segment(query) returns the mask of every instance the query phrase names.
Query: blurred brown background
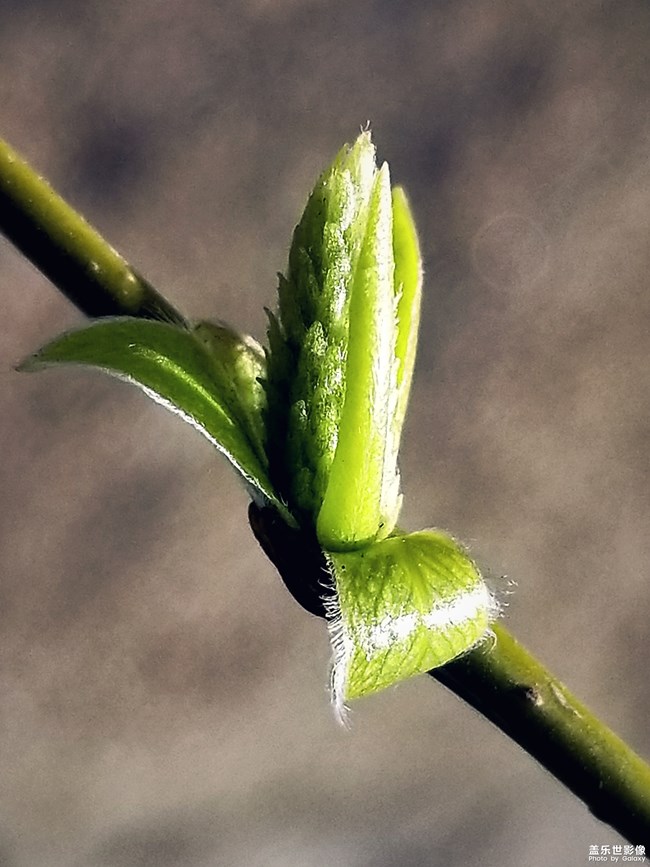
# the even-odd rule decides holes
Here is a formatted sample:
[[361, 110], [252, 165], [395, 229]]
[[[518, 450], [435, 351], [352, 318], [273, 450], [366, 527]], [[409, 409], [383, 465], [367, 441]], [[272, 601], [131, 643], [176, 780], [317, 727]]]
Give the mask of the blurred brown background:
[[[403, 449], [404, 527], [443, 526], [467, 541], [485, 566], [518, 582], [506, 618], [512, 629], [642, 754], [650, 754], [648, 670], [648, 393], [650, 220], [649, 8], [646, 2], [359, 2], [159, 0], [136, 2], [0, 0], [0, 129], [137, 267], [190, 316], [223, 318], [261, 337], [293, 226], [318, 171], [370, 119], [380, 154], [410, 193], [421, 231], [427, 271], [420, 355]], [[1, 567], [0, 593], [0, 863], [4, 867], [273, 867], [483, 865], [542, 867], [585, 864], [590, 844], [623, 842], [502, 735], [431, 680], [421, 677], [356, 706], [350, 734], [336, 725], [327, 697], [328, 642], [323, 625], [297, 608], [256, 546], [246, 523], [246, 497], [230, 469], [196, 433], [123, 384], [84, 372], [13, 373], [13, 363], [82, 317], [3, 240], [0, 244]]]

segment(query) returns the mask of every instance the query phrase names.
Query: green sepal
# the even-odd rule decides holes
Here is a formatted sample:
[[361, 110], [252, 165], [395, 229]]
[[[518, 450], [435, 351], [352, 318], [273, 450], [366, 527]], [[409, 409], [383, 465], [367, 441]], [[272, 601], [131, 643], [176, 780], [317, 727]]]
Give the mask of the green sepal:
[[347, 700], [373, 693], [407, 678], [445, 664], [473, 647], [487, 636], [490, 623], [498, 614], [498, 605], [474, 563], [456, 541], [439, 531], [427, 530], [405, 535], [394, 535], [361, 550], [340, 553], [326, 552], [332, 575], [334, 595], [325, 601], [334, 655], [332, 679], [333, 702], [343, 716]]
[[85, 328], [62, 335], [22, 362], [19, 370], [32, 371], [59, 364], [72, 364], [97, 368], [142, 388], [148, 396], [180, 416], [206, 436], [230, 461], [251, 488], [277, 508], [286, 521], [295, 523], [270, 482], [264, 460], [259, 451], [259, 426], [263, 423], [255, 418], [260, 400], [257, 378], [264, 361], [253, 347], [244, 342], [238, 347], [236, 335], [228, 329], [219, 332], [218, 327], [201, 324], [197, 333], [171, 324], [127, 317], [99, 320]]

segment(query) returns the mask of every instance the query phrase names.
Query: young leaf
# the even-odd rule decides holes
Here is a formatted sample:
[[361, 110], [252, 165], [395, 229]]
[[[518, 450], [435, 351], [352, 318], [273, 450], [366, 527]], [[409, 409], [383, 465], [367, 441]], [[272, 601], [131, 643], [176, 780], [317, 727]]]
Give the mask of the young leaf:
[[268, 442], [272, 476], [283, 480], [290, 500], [314, 522], [322, 503], [337, 445], [339, 424], [345, 395], [345, 364], [348, 344], [350, 288], [365, 233], [368, 206], [376, 176], [375, 151], [369, 133], [362, 133], [352, 147], [343, 147], [331, 165], [319, 178], [293, 235], [286, 276], [279, 277], [279, 316], [271, 318], [269, 330], [270, 351], [268, 369], [270, 431], [274, 437]]
[[193, 326], [193, 333], [204, 346], [212, 358], [215, 381], [226, 404], [246, 434], [264, 468], [268, 470], [268, 461], [265, 449], [265, 429], [264, 416], [266, 409], [266, 396], [262, 381], [266, 373], [266, 361], [262, 347], [251, 336], [238, 333], [223, 323], [201, 322]]
[[325, 600], [334, 655], [332, 681], [333, 699], [339, 713], [344, 714], [345, 701], [372, 693], [411, 676], [445, 664], [483, 640], [498, 612], [498, 605], [473, 562], [454, 540], [439, 531], [426, 530], [406, 535], [394, 535], [361, 550], [338, 553], [326, 552], [334, 581], [334, 596]]
[[392, 189], [393, 219], [393, 249], [395, 265], [395, 294], [398, 300], [396, 354], [398, 360], [397, 381], [398, 395], [397, 404], [393, 426], [394, 447], [397, 451], [407, 407], [416, 354], [420, 315], [422, 283], [423, 277], [421, 256], [417, 232], [406, 194], [400, 186]]
[[[257, 370], [250, 363], [249, 350], [234, 351], [232, 332], [228, 332], [228, 344], [220, 353], [215, 349], [219, 341], [218, 332], [209, 332], [204, 328], [196, 335], [190, 331], [167, 323], [125, 317], [101, 320], [83, 329], [62, 335], [23, 362], [18, 369], [32, 371], [57, 364], [71, 364], [95, 367], [139, 386], [153, 399], [179, 415], [206, 436], [231, 462], [251, 487], [274, 505], [287, 521], [293, 524], [293, 519], [275, 493], [253, 436], [255, 425], [250, 422], [257, 398], [253, 392], [247, 395], [246, 390]], [[244, 417], [250, 418], [248, 423], [240, 421]], [[249, 372], [242, 379], [242, 369]], [[232, 384], [239, 383], [239, 392]], [[242, 366], [242, 358], [249, 361]]]
[[293, 237], [286, 277], [279, 277], [279, 316], [270, 316], [268, 377], [269, 413], [269, 453], [272, 477], [315, 531], [324, 549], [356, 550], [390, 535], [396, 523], [401, 503], [397, 456], [414, 363], [421, 288], [421, 265], [418, 241], [406, 198], [400, 189], [391, 191], [388, 165], [377, 168], [370, 132], [363, 132], [351, 146], [345, 146], [315, 186]]

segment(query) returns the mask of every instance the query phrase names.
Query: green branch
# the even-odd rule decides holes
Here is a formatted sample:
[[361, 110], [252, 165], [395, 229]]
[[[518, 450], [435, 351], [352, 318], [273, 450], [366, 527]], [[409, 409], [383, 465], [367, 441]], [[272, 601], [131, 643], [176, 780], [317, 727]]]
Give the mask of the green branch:
[[0, 139], [0, 230], [77, 308], [90, 317], [128, 315], [181, 323], [185, 321], [180, 313], [136, 272], [114, 248], [52, 189], [4, 140]]
[[[609, 824], [635, 844], [650, 845], [650, 767], [576, 699], [500, 625], [494, 627], [496, 640], [430, 673], [509, 735], [589, 806], [596, 817]], [[182, 315], [131, 268], [116, 251], [4, 142], [0, 139], [0, 230], [83, 312], [90, 316], [128, 315], [184, 323]], [[254, 533], [295, 597], [311, 613], [322, 613], [318, 592], [322, 565], [321, 553], [312, 541], [297, 537], [270, 509], [251, 508], [249, 516]], [[296, 565], [296, 552], [301, 551], [300, 569]]]
[[584, 802], [598, 819], [611, 825], [633, 843], [650, 846], [650, 767], [588, 709], [559, 681], [500, 625], [493, 626], [496, 640], [492, 646], [487, 645], [429, 673], [483, 714], [542, 764]]

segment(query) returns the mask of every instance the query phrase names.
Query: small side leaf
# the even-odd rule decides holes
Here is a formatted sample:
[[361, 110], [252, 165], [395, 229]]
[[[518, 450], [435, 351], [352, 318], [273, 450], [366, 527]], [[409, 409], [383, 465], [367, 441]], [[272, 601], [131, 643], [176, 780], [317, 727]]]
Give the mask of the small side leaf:
[[420, 316], [421, 296], [423, 275], [421, 255], [417, 233], [407, 197], [402, 187], [395, 187], [392, 192], [393, 214], [393, 245], [395, 264], [395, 290], [398, 298], [396, 355], [398, 359], [397, 385], [399, 393], [394, 423], [397, 448], [406, 411], [415, 361]]
[[[220, 360], [222, 376], [217, 375], [213, 354], [206, 349], [205, 343], [192, 332], [171, 324], [125, 317], [101, 320], [83, 329], [62, 335], [20, 364], [19, 370], [32, 371], [57, 364], [71, 364], [94, 367], [137, 385], [151, 398], [176, 413], [206, 436], [218, 449], [224, 453], [249, 485], [274, 505], [289, 522], [293, 521], [285, 506], [279, 502], [262, 461], [244, 426], [233, 409], [235, 402], [233, 392], [225, 387], [228, 361], [225, 352]], [[233, 369], [233, 382], [237, 378]]]
[[334, 655], [332, 681], [333, 699], [339, 714], [344, 717], [345, 701], [378, 691], [399, 681], [447, 663], [479, 643], [488, 633], [490, 623], [498, 614], [498, 605], [473, 562], [454, 540], [440, 532], [429, 530], [405, 535], [394, 535], [361, 550], [339, 553], [326, 552], [334, 581], [335, 596], [325, 600]]
[[266, 374], [266, 361], [262, 347], [251, 336], [238, 333], [223, 323], [199, 322], [193, 328], [193, 332], [212, 357], [215, 382], [234, 418], [239, 422], [263, 467], [268, 470], [268, 461], [265, 449], [266, 434], [265, 430], [266, 396], [262, 381]]

